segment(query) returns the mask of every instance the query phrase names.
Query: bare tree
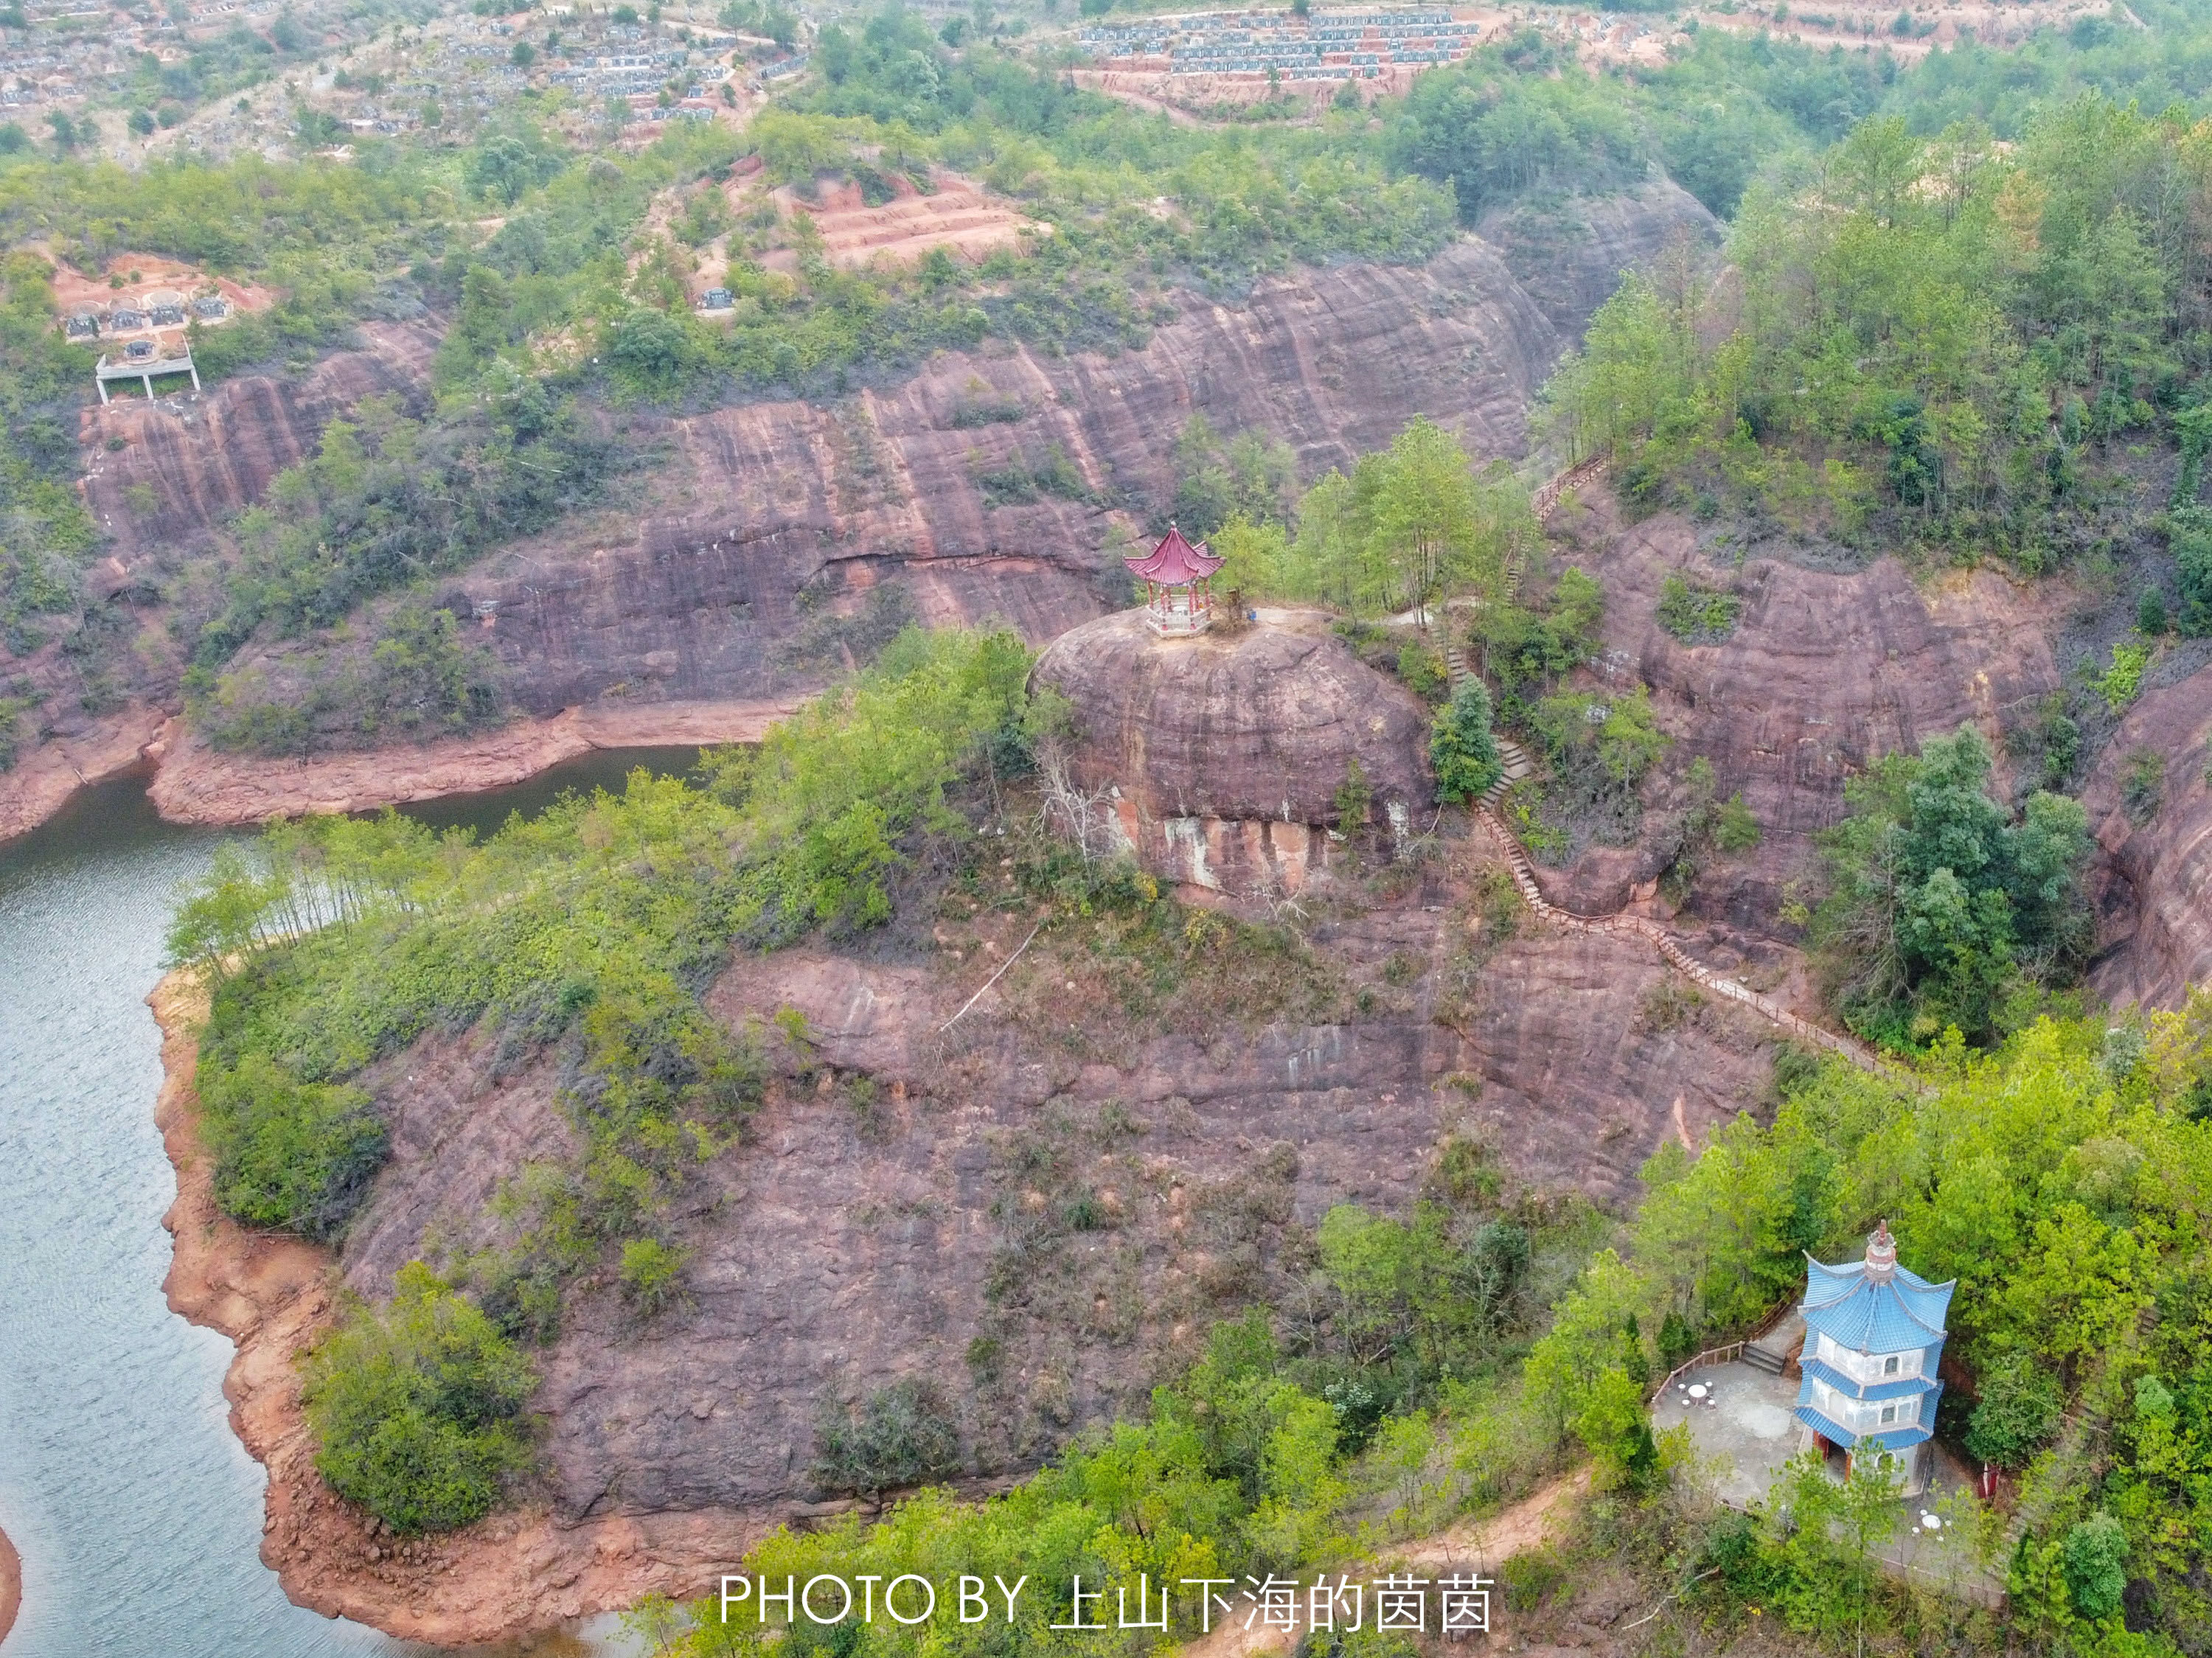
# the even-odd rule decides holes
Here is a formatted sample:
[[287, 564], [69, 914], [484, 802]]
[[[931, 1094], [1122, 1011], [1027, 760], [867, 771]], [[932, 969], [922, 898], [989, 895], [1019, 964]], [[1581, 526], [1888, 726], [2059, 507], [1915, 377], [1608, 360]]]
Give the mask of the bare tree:
[[1041, 813], [1045, 829], [1073, 842], [1086, 863], [1097, 863], [1122, 850], [1118, 825], [1112, 820], [1110, 786], [1085, 793], [1074, 780], [1069, 745], [1063, 738], [1054, 733], [1037, 740], [1035, 751], [1039, 776], [1042, 784]]

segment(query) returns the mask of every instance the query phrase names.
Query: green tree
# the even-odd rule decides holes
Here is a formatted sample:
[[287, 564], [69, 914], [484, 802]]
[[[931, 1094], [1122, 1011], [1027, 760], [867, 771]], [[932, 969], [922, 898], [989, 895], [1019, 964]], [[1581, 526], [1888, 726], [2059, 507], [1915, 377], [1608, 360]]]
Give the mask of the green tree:
[[534, 1368], [474, 1307], [417, 1261], [400, 1269], [388, 1310], [358, 1309], [308, 1357], [302, 1398], [317, 1445], [315, 1466], [335, 1490], [404, 1534], [451, 1529], [479, 1519], [499, 1502], [507, 1482], [527, 1467], [531, 1455], [520, 1411], [538, 1383]]
[[2009, 1468], [2021, 1468], [2056, 1430], [2064, 1404], [2058, 1376], [2029, 1354], [2017, 1353], [2002, 1357], [1985, 1367], [1978, 1382], [1980, 1396], [1969, 1422], [1965, 1444], [1971, 1454], [1984, 1461]]
[[1492, 727], [1492, 708], [1487, 691], [1480, 681], [1470, 677], [1455, 691], [1449, 702], [1437, 714], [1432, 726], [1430, 748], [1439, 799], [1453, 804], [1480, 799], [1502, 776], [1502, 766]]
[[1381, 568], [1395, 598], [1415, 612], [1419, 626], [1427, 628], [1431, 605], [1451, 589], [1471, 586], [1488, 593], [1501, 585], [1506, 550], [1503, 537], [1488, 532], [1482, 498], [1468, 455], [1452, 435], [1424, 417], [1416, 417], [1381, 455], [1364, 457], [1357, 475], [1369, 495], [1369, 556]]
[[1603, 1488], [1647, 1491], [1658, 1474], [1659, 1457], [1644, 1407], [1643, 1387], [1626, 1367], [1610, 1367], [1599, 1373], [1583, 1395], [1573, 1424], [1575, 1432], [1596, 1461], [1598, 1483]]
[[2064, 1574], [2075, 1610], [2082, 1617], [2094, 1621], [2110, 1617], [2119, 1610], [2127, 1582], [2128, 1538], [2124, 1528], [2112, 1515], [2100, 1512], [2072, 1526], [2064, 1535], [2063, 1555]]
[[1964, 726], [1953, 737], [1927, 738], [1917, 756], [1888, 756], [1845, 788], [1852, 815], [1822, 840], [1831, 889], [1813, 927], [1838, 1005], [1860, 1029], [1885, 1036], [1931, 1035], [1950, 1023], [1978, 1039], [1992, 1031], [2000, 998], [2019, 975], [2042, 983], [2057, 982], [2078, 966], [2087, 933], [2079, 882], [2090, 850], [2085, 813], [2077, 802], [2047, 793], [2033, 794], [2016, 824], [1986, 792], [1992, 756], [1978, 732]]

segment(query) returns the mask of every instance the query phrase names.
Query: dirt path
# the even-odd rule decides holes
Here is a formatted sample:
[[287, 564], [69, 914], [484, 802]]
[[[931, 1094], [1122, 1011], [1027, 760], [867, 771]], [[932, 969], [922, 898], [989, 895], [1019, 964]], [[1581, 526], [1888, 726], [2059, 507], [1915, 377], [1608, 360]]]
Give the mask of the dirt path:
[[20, 1610], [21, 1600], [21, 1576], [20, 1558], [4, 1533], [0, 1533], [0, 1643], [4, 1643]]
[[[1493, 1576], [1504, 1560], [1555, 1539], [1564, 1528], [1574, 1503], [1589, 1490], [1589, 1473], [1585, 1468], [1556, 1480], [1486, 1520], [1463, 1521], [1432, 1536], [1381, 1552], [1372, 1564], [1424, 1568], [1449, 1566]], [[1241, 1611], [1181, 1649], [1182, 1658], [1256, 1658], [1291, 1649], [1303, 1631], [1297, 1628], [1244, 1627]]]

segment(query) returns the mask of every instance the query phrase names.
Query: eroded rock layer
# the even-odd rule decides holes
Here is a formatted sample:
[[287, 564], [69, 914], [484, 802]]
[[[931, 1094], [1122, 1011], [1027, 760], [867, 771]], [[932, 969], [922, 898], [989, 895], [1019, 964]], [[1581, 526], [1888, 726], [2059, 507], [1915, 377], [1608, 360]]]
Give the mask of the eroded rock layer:
[[[1234, 307], [1188, 297], [1141, 350], [1054, 359], [1005, 347], [934, 359], [905, 383], [818, 403], [750, 404], [636, 428], [666, 448], [641, 497], [513, 548], [457, 578], [438, 598], [488, 622], [471, 635], [495, 653], [510, 705], [532, 717], [586, 705], [764, 701], [821, 683], [906, 618], [939, 623], [1005, 617], [1038, 643], [1127, 601], [1116, 551], [1173, 493], [1173, 446], [1194, 413], [1223, 433], [1260, 430], [1291, 446], [1305, 480], [1382, 444], [1416, 412], [1453, 425], [1479, 455], [1520, 455], [1528, 401], [1588, 313], [1581, 302], [1680, 237], [1711, 242], [1711, 218], [1683, 191], [1659, 184], [1590, 210], [1591, 231], [1564, 252], [1568, 295], [1538, 303], [1487, 242], [1464, 238], [1423, 268], [1354, 264], [1266, 280]], [[159, 714], [180, 711], [181, 640], [222, 604], [216, 574], [194, 563], [225, 519], [260, 498], [276, 472], [312, 452], [326, 422], [371, 395], [420, 402], [437, 332], [428, 321], [366, 326], [360, 349], [337, 354], [298, 376], [246, 375], [193, 400], [118, 403], [86, 414], [87, 498], [112, 547], [91, 580], [99, 645], [70, 656], [58, 638], [0, 669], [30, 683], [49, 741], [106, 741], [95, 709], [127, 700]], [[45, 816], [56, 790], [0, 774], [0, 827]], [[251, 648], [238, 666], [270, 670], [305, 647], [296, 641]]]
[[[2185, 1000], [2191, 987], [2212, 984], [2212, 668], [2203, 668], [2179, 683], [2146, 693], [2124, 720], [2082, 794], [2103, 857], [2097, 870], [2100, 957], [2092, 975], [2093, 986], [2109, 999], [2172, 1009]], [[2131, 769], [2138, 774], [2132, 801], [2127, 786]]]
[[905, 385], [829, 404], [763, 404], [715, 411], [670, 427], [683, 493], [640, 516], [593, 524], [587, 544], [563, 532], [495, 559], [463, 582], [469, 598], [497, 607], [485, 639], [501, 658], [520, 704], [539, 714], [611, 692], [631, 698], [756, 696], [842, 665], [845, 638], [876, 614], [946, 623], [1001, 616], [1040, 642], [1127, 602], [1127, 580], [1108, 540], [1128, 536], [1175, 489], [1172, 446], [1192, 415], [1203, 412], [1219, 431], [1261, 430], [1290, 443], [1307, 478], [1382, 444], [1416, 412], [1450, 422], [1478, 453], [1517, 455], [1526, 445], [1524, 411], [1563, 343], [1490, 248], [1468, 240], [1421, 269], [1356, 265], [1262, 284], [1243, 309], [1194, 305], [1139, 352], [1050, 360], [1026, 352], [944, 355]]
[[127, 570], [156, 554], [174, 555], [205, 544], [217, 527], [259, 499], [276, 474], [314, 452], [325, 427], [368, 398], [390, 395], [406, 406], [421, 398], [441, 329], [428, 321], [369, 324], [361, 330], [360, 349], [330, 355], [301, 374], [251, 374], [217, 384], [197, 399], [123, 399], [86, 408], [80, 438], [87, 450], [86, 497], [112, 553]]
[[[1406, 1213], [1451, 1135], [1487, 1145], [1512, 1179], [1624, 1201], [1645, 1157], [1670, 1137], [1694, 1144], [1765, 1096], [1771, 1033], [1751, 1018], [1682, 995], [1656, 955], [1614, 939], [1557, 936], [1530, 922], [1499, 937], [1462, 906], [1493, 854], [1480, 835], [1454, 843], [1395, 900], [1313, 932], [1328, 969], [1375, 987], [1358, 1015], [1168, 1034], [1116, 1027], [1113, 1011], [1069, 998], [1076, 962], [1032, 950], [950, 1032], [945, 1023], [1020, 939], [1027, 918], [1009, 914], [992, 952], [906, 964], [805, 950], [736, 963], [712, 990], [709, 1006], [736, 1028], [795, 1007], [813, 1038], [805, 1071], [787, 1070], [739, 1147], [708, 1164], [672, 1228], [690, 1256], [685, 1309], [643, 1322], [608, 1288], [574, 1297], [534, 1407], [547, 1413], [556, 1510], [566, 1516], [726, 1509], [778, 1518], [817, 1511], [817, 1428], [823, 1412], [908, 1376], [937, 1378], [958, 1400], [967, 1477], [986, 1480], [1030, 1467], [1079, 1426], [1129, 1409], [1231, 1309], [1284, 1291], [1304, 1270], [1298, 1239], [1338, 1201]], [[348, 1284], [375, 1297], [425, 1248], [463, 1254], [494, 1240], [487, 1198], [521, 1163], [572, 1147], [550, 1062], [495, 1080], [487, 1045], [429, 1040], [363, 1078], [393, 1123], [393, 1157], [342, 1255]], [[1093, 1217], [1073, 1230], [1058, 1218], [1079, 1190]], [[1787, 953], [1749, 946], [1771, 974]], [[1725, 938], [1700, 947], [1738, 964]]]
[[1342, 823], [1346, 788], [1364, 789], [1373, 815], [1401, 837], [1434, 794], [1424, 762], [1429, 711], [1406, 687], [1359, 662], [1320, 614], [1268, 613], [1269, 619], [1182, 640], [1156, 637], [1140, 609], [1105, 616], [1060, 635], [1039, 659], [1035, 679], [1067, 697], [1078, 729], [1071, 758], [1074, 786], [1149, 869], [1171, 880], [1233, 892], [1299, 891], [1327, 857], [1329, 829], [1356, 834], [1363, 825]]
[[[1599, 574], [1606, 589], [1605, 651], [1584, 682], [1601, 694], [1648, 684], [1658, 722], [1674, 740], [1662, 769], [1678, 778], [1698, 756], [1711, 762], [1721, 797], [1741, 792], [1764, 835], [1755, 853], [1709, 862], [1694, 896], [1696, 908], [1746, 927], [1772, 926], [1788, 885], [1808, 874], [1814, 836], [1844, 815], [1845, 781], [1875, 758], [1973, 723], [2003, 762], [2002, 732], [2062, 681], [2051, 637], [2071, 597], [2059, 584], [2017, 585], [1989, 569], [1917, 580], [1893, 558], [1850, 574], [1813, 569], [1770, 556], [1753, 556], [1738, 573], [1713, 556], [1687, 519], [1668, 513], [1621, 530], [1612, 524], [1610, 502], [1593, 500], [1594, 526], [1571, 556]], [[1610, 913], [1662, 872], [1675, 847], [1656, 832], [1630, 847], [1594, 847], [1574, 863], [1553, 896], [1587, 913]], [[1739, 592], [1742, 607], [1732, 632], [1718, 642], [1685, 644], [1656, 620], [1661, 586], [1669, 574]], [[1647, 830], [1663, 829], [1662, 815], [1646, 812]]]

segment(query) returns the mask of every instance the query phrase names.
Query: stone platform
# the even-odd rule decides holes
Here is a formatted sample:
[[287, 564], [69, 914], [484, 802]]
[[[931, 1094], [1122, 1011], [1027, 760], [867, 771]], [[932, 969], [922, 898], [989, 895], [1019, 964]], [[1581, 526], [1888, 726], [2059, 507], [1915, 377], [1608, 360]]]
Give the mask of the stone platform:
[[1804, 1432], [1792, 1412], [1800, 1384], [1739, 1361], [1699, 1368], [1680, 1377], [1651, 1407], [1654, 1432], [1686, 1424], [1701, 1463], [1700, 1475], [1723, 1503], [1740, 1509], [1765, 1499], [1785, 1462], [1800, 1448]]

